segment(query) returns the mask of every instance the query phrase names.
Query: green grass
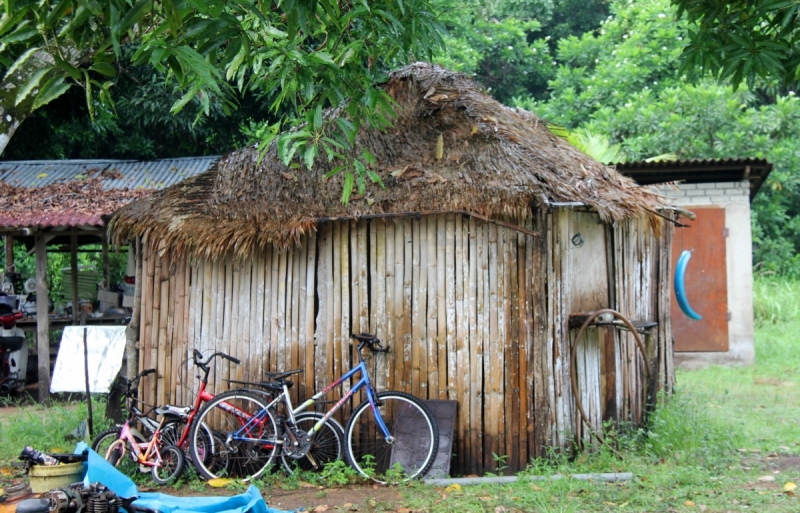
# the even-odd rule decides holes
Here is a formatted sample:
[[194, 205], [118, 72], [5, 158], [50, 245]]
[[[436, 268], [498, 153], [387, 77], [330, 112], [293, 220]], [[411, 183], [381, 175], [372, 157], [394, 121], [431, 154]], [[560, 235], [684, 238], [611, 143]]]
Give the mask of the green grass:
[[[623, 453], [622, 460], [606, 448], [571, 459], [553, 454], [550, 459], [537, 461], [521, 474], [519, 482], [511, 485], [464, 486], [460, 489], [442, 489], [415, 483], [399, 490], [405, 498], [396, 504], [378, 505], [373, 510], [406, 508], [428, 512], [601, 512], [622, 511], [723, 513], [733, 511], [800, 512], [800, 498], [783, 492], [783, 485], [789, 481], [800, 483], [800, 308], [800, 283], [761, 278], [755, 283], [756, 337], [756, 365], [736, 368], [713, 367], [698, 371], [678, 371], [676, 393], [655, 412], [646, 428], [611, 437]], [[59, 435], [70, 431], [86, 414], [83, 405], [42, 410], [37, 407], [24, 408], [18, 419], [0, 419], [0, 466], [15, 458], [25, 443], [46, 449], [68, 445]], [[331, 488], [358, 481], [344, 464], [331, 467], [326, 474], [283, 476], [282, 472], [269, 475], [257, 484], [266, 490], [274, 487], [295, 490], [304, 482]], [[633, 472], [633, 481], [613, 484], [595, 483], [566, 479], [533, 481], [528, 478], [590, 472]], [[214, 493], [189, 472], [181, 485], [193, 493]], [[773, 473], [777, 464], [794, 456], [796, 463], [777, 474]], [[759, 476], [774, 475], [774, 484], [757, 483]], [[308, 497], [321, 493], [314, 488]]]

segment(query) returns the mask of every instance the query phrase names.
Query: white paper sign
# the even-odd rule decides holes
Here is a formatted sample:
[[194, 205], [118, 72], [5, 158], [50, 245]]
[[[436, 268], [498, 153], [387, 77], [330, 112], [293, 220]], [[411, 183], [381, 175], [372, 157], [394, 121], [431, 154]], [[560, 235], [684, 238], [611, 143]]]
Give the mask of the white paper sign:
[[50, 389], [51, 393], [62, 392], [85, 392], [84, 339], [84, 328], [87, 331], [88, 358], [90, 393], [107, 393], [114, 379], [121, 367], [126, 343], [125, 326], [69, 326], [64, 328]]

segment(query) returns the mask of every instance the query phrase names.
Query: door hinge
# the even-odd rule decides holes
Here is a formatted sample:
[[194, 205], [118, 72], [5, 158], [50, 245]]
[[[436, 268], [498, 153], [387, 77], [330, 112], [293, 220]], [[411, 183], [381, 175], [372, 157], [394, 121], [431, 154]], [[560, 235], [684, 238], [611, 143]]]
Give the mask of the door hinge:
[[728, 321], [728, 322], [732, 320], [732, 314], [729, 310], [726, 314], [726, 321]]
[[728, 228], [724, 228], [722, 234], [724, 238], [730, 237], [729, 236], [729, 230]]

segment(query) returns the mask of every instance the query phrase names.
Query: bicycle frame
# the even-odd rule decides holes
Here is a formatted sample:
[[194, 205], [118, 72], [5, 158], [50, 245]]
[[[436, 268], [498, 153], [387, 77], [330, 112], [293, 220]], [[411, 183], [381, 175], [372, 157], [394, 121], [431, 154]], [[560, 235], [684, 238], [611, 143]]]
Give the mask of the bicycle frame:
[[342, 406], [349, 399], [360, 390], [364, 388], [375, 418], [386, 440], [390, 442], [392, 438], [378, 409], [366, 365], [359, 352], [360, 363], [351, 369], [335, 381], [294, 409], [292, 407], [288, 386], [284, 385], [282, 393], [256, 414], [251, 416], [229, 405], [232, 409], [227, 411], [236, 415], [241, 419], [243, 414], [251, 418], [237, 431], [229, 435], [229, 439], [250, 442], [272, 442], [276, 444], [282, 444], [283, 440], [268, 440], [254, 439], [242, 435], [257, 423], [260, 423], [270, 410], [282, 400], [286, 403], [289, 418], [293, 425], [295, 421], [295, 414], [302, 412], [314, 404], [334, 388], [341, 385], [344, 381], [349, 379], [361, 371], [361, 378], [307, 433], [310, 437], [316, 433]]
[[[139, 464], [151, 467], [160, 466], [161, 462], [161, 456], [156, 442], [160, 433], [163, 422], [159, 424], [154, 433], [148, 442], [139, 443], [134, 439], [128, 420], [122, 426], [119, 440], [125, 441], [135, 456]], [[125, 458], [125, 444], [123, 444], [120, 459]], [[155, 455], [155, 460], [151, 461], [152, 455]], [[113, 450], [114, 444], [109, 449], [109, 451]], [[107, 453], [106, 458], [109, 458]]]

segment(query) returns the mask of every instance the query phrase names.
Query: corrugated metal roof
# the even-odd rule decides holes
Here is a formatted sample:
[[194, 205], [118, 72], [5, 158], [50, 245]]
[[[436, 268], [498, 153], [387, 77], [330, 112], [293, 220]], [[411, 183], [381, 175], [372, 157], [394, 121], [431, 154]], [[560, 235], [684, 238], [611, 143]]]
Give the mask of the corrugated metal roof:
[[[131, 200], [131, 193], [121, 194], [112, 191], [141, 191], [161, 189], [208, 170], [219, 156], [165, 159], [150, 161], [118, 160], [5, 161], [0, 162], [0, 181], [12, 187], [23, 188], [23, 192], [13, 189], [9, 201], [19, 207], [27, 204], [28, 208], [18, 208], [14, 211], [0, 213], [0, 228], [12, 228], [35, 227], [50, 228], [72, 226], [102, 226], [102, 216], [113, 213], [104, 210], [114, 210]], [[84, 205], [80, 211], [70, 205], [70, 198], [62, 198], [57, 194], [48, 198], [47, 206], [40, 212], [27, 201], [19, 202], [18, 194], [26, 198], [36, 194], [37, 189], [57, 184], [79, 182], [81, 188], [92, 182], [86, 178], [98, 178], [92, 199], [96, 200], [97, 204]]]
[[146, 161], [124, 160], [57, 160], [35, 161], [0, 161], [0, 181], [4, 181], [18, 187], [35, 188], [58, 182], [67, 182], [114, 171], [118, 171], [123, 175], [119, 178], [104, 180], [103, 187], [108, 190], [124, 188], [133, 189], [141, 188], [148, 189], [161, 189], [207, 170], [220, 156], [192, 157]]
[[650, 162], [642, 161], [615, 164], [617, 171], [629, 176], [642, 185], [646, 185], [676, 181], [681, 181], [687, 183], [702, 183], [725, 182], [749, 180], [750, 184], [750, 199], [752, 200], [771, 172], [773, 165], [765, 159], [749, 158], [729, 158], [727, 159], [695, 159], [671, 161]]

